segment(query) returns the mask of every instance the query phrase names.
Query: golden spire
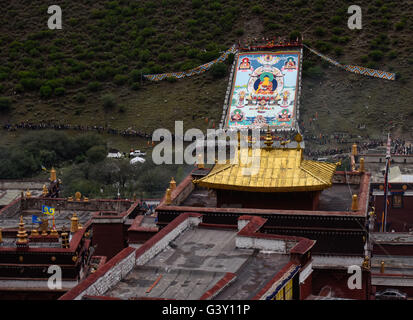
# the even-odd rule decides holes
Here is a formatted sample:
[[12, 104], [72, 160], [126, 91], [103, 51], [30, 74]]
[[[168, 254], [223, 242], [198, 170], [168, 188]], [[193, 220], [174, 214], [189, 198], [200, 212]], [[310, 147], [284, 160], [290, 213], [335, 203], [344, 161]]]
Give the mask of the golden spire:
[[75, 199], [76, 201], [80, 201], [81, 197], [82, 196], [80, 192], [79, 191], [75, 193]]
[[25, 196], [26, 194], [26, 198], [30, 198], [31, 197], [31, 193], [29, 189], [27, 189]]
[[37, 228], [33, 228], [31, 232], [31, 236], [39, 236], [39, 234]]
[[356, 194], [355, 193], [352, 197], [352, 203], [351, 210], [353, 211], [357, 211], [358, 209], [358, 198]]
[[381, 261], [380, 273], [384, 273], [385, 271], [385, 262], [383, 261]]
[[52, 169], [50, 171], [50, 181], [54, 181], [57, 180], [56, 171], [52, 166]]
[[78, 222], [79, 220], [75, 212], [71, 218], [70, 217], [71, 222], [71, 226], [70, 231], [72, 233], [74, 233], [78, 231]]
[[354, 143], [352, 146], [352, 155], [355, 156], [357, 155], [357, 144]]
[[169, 188], [173, 191], [176, 187], [176, 182], [172, 176], [170, 183], [170, 187]]
[[359, 171], [362, 172], [364, 172], [365, 171], [364, 162], [365, 161], [364, 158], [360, 158], [360, 167]]
[[297, 143], [297, 150], [300, 150], [301, 149], [301, 145], [300, 144], [303, 140], [302, 135], [299, 133], [297, 133], [294, 138], [294, 139]]
[[43, 186], [42, 195], [45, 196], [48, 194], [48, 189], [46, 185], [44, 184]]
[[41, 231], [41, 236], [46, 236], [49, 234], [47, 233], [48, 227], [48, 219], [46, 218], [41, 218], [42, 221], [40, 225], [40, 229], [42, 232]]
[[199, 154], [198, 159], [198, 165], [197, 163], [198, 168], [204, 168], [204, 166], [203, 155], [201, 154]]
[[53, 226], [50, 233], [51, 236], [58, 236], [58, 233], [55, 227], [56, 226]]
[[172, 201], [171, 198], [171, 190], [172, 189], [168, 188], [167, 187], [166, 194], [165, 204], [169, 205], [169, 203], [170, 205]]
[[20, 220], [19, 227], [17, 235], [17, 244], [27, 244], [28, 240], [27, 239], [27, 233], [24, 227], [23, 215], [22, 217], [21, 215]]
[[269, 125], [267, 128], [267, 132], [264, 144], [265, 144], [267, 149], [272, 149], [273, 140], [272, 136]]
[[362, 266], [363, 267], [366, 269], [369, 269], [370, 268], [369, 257], [367, 256], [366, 255], [363, 261]]

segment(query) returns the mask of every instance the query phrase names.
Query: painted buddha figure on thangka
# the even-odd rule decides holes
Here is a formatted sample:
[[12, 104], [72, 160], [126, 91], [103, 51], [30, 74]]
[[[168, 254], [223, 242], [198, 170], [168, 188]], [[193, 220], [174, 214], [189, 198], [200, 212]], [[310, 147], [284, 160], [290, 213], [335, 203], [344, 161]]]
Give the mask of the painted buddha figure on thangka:
[[293, 71], [297, 70], [297, 66], [295, 61], [293, 57], [288, 57], [282, 69], [284, 71]]
[[286, 122], [291, 120], [291, 115], [289, 113], [288, 109], [285, 109], [281, 111], [278, 115], [278, 121], [281, 122]]
[[268, 72], [263, 72], [265, 73], [262, 73], [258, 81], [256, 82], [260, 81], [256, 90], [255, 93], [259, 95], [272, 95], [274, 90], [275, 90], [276, 84], [276, 80], [274, 86], [274, 75]]
[[250, 59], [246, 57], [244, 58], [243, 58], [239, 66], [239, 70], [241, 71], [246, 70], [251, 70], [251, 64], [249, 60]]
[[244, 113], [239, 109], [235, 109], [232, 115], [231, 116], [231, 121], [238, 122], [243, 121], [244, 119]]
[[283, 92], [282, 101], [282, 102], [281, 106], [283, 107], [287, 107], [289, 104], [289, 100], [290, 92], [287, 90]]
[[243, 108], [244, 107], [245, 91], [240, 91], [239, 93], [239, 97], [238, 106], [239, 108]]

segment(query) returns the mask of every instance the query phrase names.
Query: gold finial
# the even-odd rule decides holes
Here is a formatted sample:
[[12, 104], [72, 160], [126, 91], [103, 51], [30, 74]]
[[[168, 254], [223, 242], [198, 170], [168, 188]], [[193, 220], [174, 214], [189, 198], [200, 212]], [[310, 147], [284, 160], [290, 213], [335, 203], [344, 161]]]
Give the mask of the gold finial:
[[172, 201], [171, 198], [171, 190], [172, 189], [168, 188], [167, 187], [166, 194], [165, 204], [169, 205], [169, 203], [170, 205]]
[[17, 239], [17, 244], [27, 244], [28, 240], [27, 239], [27, 233], [24, 226], [23, 216], [21, 216], [20, 219], [19, 227], [17, 235], [18, 241]]
[[87, 197], [83, 197], [83, 201], [88, 202], [89, 200], [89, 198]]
[[49, 234], [47, 233], [48, 227], [48, 219], [46, 218], [42, 218], [42, 223], [40, 225], [40, 230], [42, 231], [41, 236], [46, 236]]
[[50, 171], [50, 181], [52, 181], [52, 182], [56, 180], [57, 180], [56, 170], [52, 167], [52, 169]]
[[84, 229], [83, 228], [83, 227], [80, 221], [78, 221], [78, 230]]
[[365, 161], [364, 158], [360, 158], [360, 167], [359, 171], [362, 172], [364, 172], [365, 171], [364, 162]]
[[173, 191], [176, 187], [176, 182], [172, 176], [170, 183], [170, 189]]
[[383, 261], [381, 261], [380, 273], [384, 273], [385, 271], [385, 262]]
[[352, 197], [352, 203], [351, 210], [353, 211], [357, 211], [358, 209], [358, 198], [356, 194], [355, 193]]
[[267, 128], [267, 132], [266, 137], [264, 143], [265, 144], [267, 149], [272, 149], [273, 140], [272, 136], [269, 125]]
[[357, 155], [357, 144], [354, 143], [352, 146], [352, 155], [355, 156]]
[[48, 194], [48, 189], [46, 185], [44, 184], [43, 186], [42, 195], [45, 196]]
[[369, 261], [369, 257], [367, 256], [366, 255], [362, 264], [362, 267], [366, 269], [369, 269], [370, 267]]
[[204, 168], [204, 165], [203, 156], [204, 155], [200, 154], [198, 156], [198, 165], [197, 163], [198, 168]]
[[58, 233], [55, 227], [54, 226], [51, 230], [50, 235], [53, 236], [58, 236]]
[[75, 193], [75, 199], [76, 201], [80, 201], [81, 197], [82, 196], [80, 192], [79, 191]]
[[74, 233], [78, 231], [78, 225], [79, 219], [76, 214], [75, 212], [71, 218], [70, 217], [71, 222], [71, 226], [70, 231], [72, 233]]
[[30, 198], [31, 197], [31, 193], [29, 189], [27, 189], [25, 196], [26, 194], [26, 198]]
[[69, 197], [68, 198], [69, 203], [70, 202], [73, 201], [73, 197], [71, 196]]
[[294, 139], [297, 143], [297, 150], [300, 150], [301, 149], [301, 145], [300, 144], [303, 140], [302, 135], [299, 133], [297, 133], [294, 138]]
[[33, 228], [31, 232], [31, 236], [39, 236], [39, 234], [37, 228]]

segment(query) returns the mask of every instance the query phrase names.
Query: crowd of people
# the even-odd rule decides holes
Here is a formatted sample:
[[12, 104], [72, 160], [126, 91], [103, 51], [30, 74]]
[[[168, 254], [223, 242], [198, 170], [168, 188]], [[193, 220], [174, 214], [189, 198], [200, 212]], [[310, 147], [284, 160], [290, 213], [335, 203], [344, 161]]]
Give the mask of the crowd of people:
[[[386, 139], [361, 139], [361, 136], [345, 133], [337, 133], [335, 134], [321, 134], [317, 135], [305, 134], [305, 141], [308, 147], [303, 151], [306, 155], [313, 158], [338, 155], [343, 155], [351, 152], [351, 144], [356, 143], [360, 152], [386, 145]], [[38, 123], [34, 123], [27, 121], [14, 124], [4, 124], [3, 129], [9, 131], [15, 131], [19, 129], [40, 130], [44, 129], [63, 130], [90, 131], [96, 132], [102, 134], [104, 133], [116, 135], [140, 137], [148, 139], [152, 139], [152, 134], [129, 128], [124, 130], [112, 128], [107, 126], [89, 126], [54, 123], [50, 121]], [[413, 148], [411, 143], [406, 143], [405, 139], [397, 138], [392, 138], [392, 154], [404, 155], [413, 154]], [[315, 144], [320, 145], [328, 145], [332, 147], [320, 150], [311, 146]], [[277, 135], [272, 138], [277, 141], [286, 139], [281, 135]]]
[[78, 125], [64, 124], [49, 122], [33, 123], [27, 121], [16, 124], [5, 124], [2, 128], [8, 131], [16, 131], [17, 129], [21, 129], [40, 130], [44, 129], [63, 130], [89, 131], [99, 132], [100, 134], [105, 133], [116, 135], [140, 137], [150, 139], [152, 138], [152, 134], [151, 134], [137, 130], [134, 130], [129, 128], [124, 130], [120, 129], [116, 129], [106, 126], [88, 126]]
[[407, 144], [405, 140], [398, 138], [394, 138], [396, 139], [392, 139], [392, 150], [394, 154], [405, 155], [413, 154], [412, 144], [411, 143]]

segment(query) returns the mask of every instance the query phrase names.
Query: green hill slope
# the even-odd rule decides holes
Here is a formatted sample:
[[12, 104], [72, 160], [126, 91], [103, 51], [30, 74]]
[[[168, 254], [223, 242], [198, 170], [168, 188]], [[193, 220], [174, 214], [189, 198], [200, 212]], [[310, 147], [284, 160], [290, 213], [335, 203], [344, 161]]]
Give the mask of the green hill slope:
[[[187, 0], [93, 1], [56, 1], [52, 4], [61, 5], [63, 16], [63, 30], [47, 30], [47, 4], [39, 0], [9, 2], [3, 5], [0, 23], [0, 104], [5, 106], [0, 115], [1, 123], [16, 123], [27, 120], [37, 122], [51, 120], [75, 124], [104, 125], [122, 129], [130, 127], [148, 132], [160, 127], [173, 128], [174, 120], [183, 120], [186, 128], [194, 127], [205, 128], [220, 119], [227, 83], [226, 77], [217, 79], [209, 73], [173, 82], [141, 83], [141, 74], [185, 70], [212, 60], [237, 41], [256, 38], [302, 34], [305, 41], [313, 47], [342, 62], [396, 72], [398, 81], [385, 81], [352, 74], [325, 64], [317, 57], [306, 51], [300, 113], [304, 128], [310, 133], [343, 131], [374, 135], [392, 127], [401, 133], [411, 131], [409, 125], [413, 115], [410, 105], [411, 98], [413, 58], [410, 53], [412, 46], [412, 13], [408, 0], [392, 1], [357, 1], [363, 11], [363, 30], [347, 29], [347, 9], [351, 1], [306, 0], [284, 1]], [[308, 121], [317, 112], [319, 120], [309, 125]], [[104, 107], [105, 99], [112, 100], [111, 107]], [[364, 132], [356, 129], [358, 124], [366, 125]]]

